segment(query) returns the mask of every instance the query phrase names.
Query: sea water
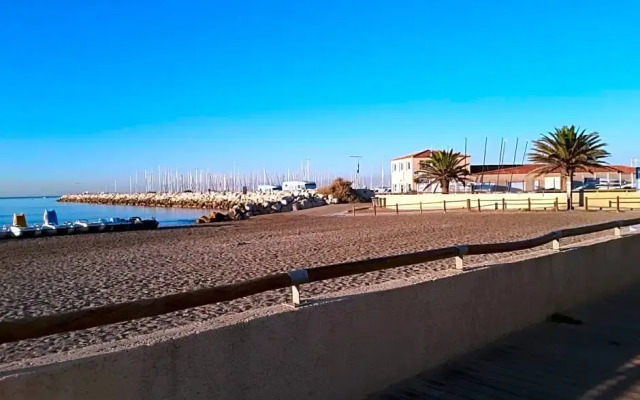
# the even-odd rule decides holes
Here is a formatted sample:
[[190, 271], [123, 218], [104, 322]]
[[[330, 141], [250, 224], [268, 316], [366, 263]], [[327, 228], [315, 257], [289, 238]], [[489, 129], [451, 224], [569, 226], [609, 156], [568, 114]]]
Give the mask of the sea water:
[[106, 218], [113, 217], [128, 218], [136, 216], [145, 219], [154, 218], [160, 222], [160, 227], [187, 225], [193, 224], [197, 217], [208, 214], [208, 210], [196, 209], [129, 206], [123, 205], [111, 205], [57, 202], [58, 197], [0, 197], [0, 225], [11, 225], [13, 213], [25, 213], [29, 225], [42, 222], [43, 214], [45, 209], [49, 210], [54, 209], [61, 223], [67, 221], [73, 222], [78, 219], [86, 219], [90, 221], [95, 221], [99, 218]]

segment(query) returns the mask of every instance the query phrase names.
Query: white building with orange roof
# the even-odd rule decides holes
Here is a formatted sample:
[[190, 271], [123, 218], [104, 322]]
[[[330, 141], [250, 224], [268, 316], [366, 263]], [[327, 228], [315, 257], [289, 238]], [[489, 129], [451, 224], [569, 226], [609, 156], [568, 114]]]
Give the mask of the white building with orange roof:
[[[423, 161], [428, 160], [434, 150], [426, 149], [421, 151], [392, 159], [390, 168], [391, 174], [391, 191], [394, 193], [405, 193], [424, 189], [423, 187], [418, 189], [418, 185], [414, 182], [415, 172], [420, 169], [420, 162]], [[470, 168], [470, 156], [465, 155], [467, 168]], [[421, 186], [425, 186], [423, 183]]]

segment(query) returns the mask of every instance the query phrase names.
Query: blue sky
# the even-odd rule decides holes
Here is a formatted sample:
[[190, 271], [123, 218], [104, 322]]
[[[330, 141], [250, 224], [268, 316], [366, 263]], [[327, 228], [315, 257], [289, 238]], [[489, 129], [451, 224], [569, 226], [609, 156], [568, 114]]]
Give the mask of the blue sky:
[[473, 163], [481, 161], [485, 135], [489, 137], [489, 161], [497, 161], [501, 137], [508, 138], [508, 154], [517, 138], [522, 142], [562, 124], [575, 124], [601, 133], [613, 155], [611, 162], [628, 164], [631, 157], [640, 157], [640, 4], [633, 1], [562, 1], [264, 1], [6, 1], [0, 1], [0, 147], [10, 167], [0, 171], [0, 195], [40, 193], [99, 188], [116, 178], [124, 180], [136, 170], [153, 169], [160, 165], [186, 170], [197, 168], [230, 171], [235, 160], [240, 170], [299, 168], [300, 161], [310, 156], [312, 168], [348, 173], [352, 165], [351, 154], [362, 154], [365, 171], [385, 159], [429, 147], [453, 147], [462, 151], [467, 136]]

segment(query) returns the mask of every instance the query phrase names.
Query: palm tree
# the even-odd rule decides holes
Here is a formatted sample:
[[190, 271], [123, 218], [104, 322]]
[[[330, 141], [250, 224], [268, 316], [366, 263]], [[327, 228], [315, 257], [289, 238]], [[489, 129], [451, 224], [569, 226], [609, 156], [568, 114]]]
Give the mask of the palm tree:
[[532, 150], [529, 154], [529, 161], [542, 165], [531, 173], [536, 176], [559, 171], [562, 179], [566, 179], [567, 204], [567, 210], [572, 210], [572, 183], [576, 170], [585, 170], [591, 172], [592, 168], [605, 167], [607, 163], [602, 160], [610, 155], [604, 148], [606, 144], [602, 142], [597, 132], [586, 133], [586, 131], [572, 125], [559, 128], [555, 128], [555, 132], [550, 132], [543, 134], [541, 139], [533, 142]]
[[425, 190], [435, 183], [439, 183], [443, 194], [449, 193], [450, 182], [458, 182], [465, 185], [469, 174], [466, 163], [467, 158], [460, 153], [454, 153], [453, 150], [448, 151], [443, 150], [441, 151], [435, 151], [431, 153], [429, 159], [420, 162], [420, 170], [416, 171], [414, 181], [417, 183], [425, 180], [429, 180], [428, 184], [425, 188]]

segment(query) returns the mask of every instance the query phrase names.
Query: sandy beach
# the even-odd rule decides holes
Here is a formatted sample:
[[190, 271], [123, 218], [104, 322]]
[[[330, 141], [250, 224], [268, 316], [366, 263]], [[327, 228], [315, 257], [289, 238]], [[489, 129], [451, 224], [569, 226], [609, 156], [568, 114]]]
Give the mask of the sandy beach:
[[[253, 278], [292, 269], [409, 252], [463, 243], [481, 243], [529, 238], [561, 228], [591, 224], [618, 219], [639, 217], [640, 213], [587, 212], [440, 213], [401, 215], [342, 217], [325, 216], [341, 209], [329, 206], [303, 212], [268, 216], [214, 226], [169, 230], [45, 238], [33, 240], [12, 240], [0, 242], [0, 320], [44, 315], [142, 298], [148, 298]], [[0, 346], [0, 364], [157, 331], [252, 308], [288, 302], [290, 293], [284, 290], [157, 317]], [[436, 277], [453, 273], [453, 259], [344, 278], [303, 286], [303, 298], [318, 297], [348, 288], [371, 285], [420, 274]], [[506, 255], [475, 256], [469, 262], [482, 263], [502, 261]]]

